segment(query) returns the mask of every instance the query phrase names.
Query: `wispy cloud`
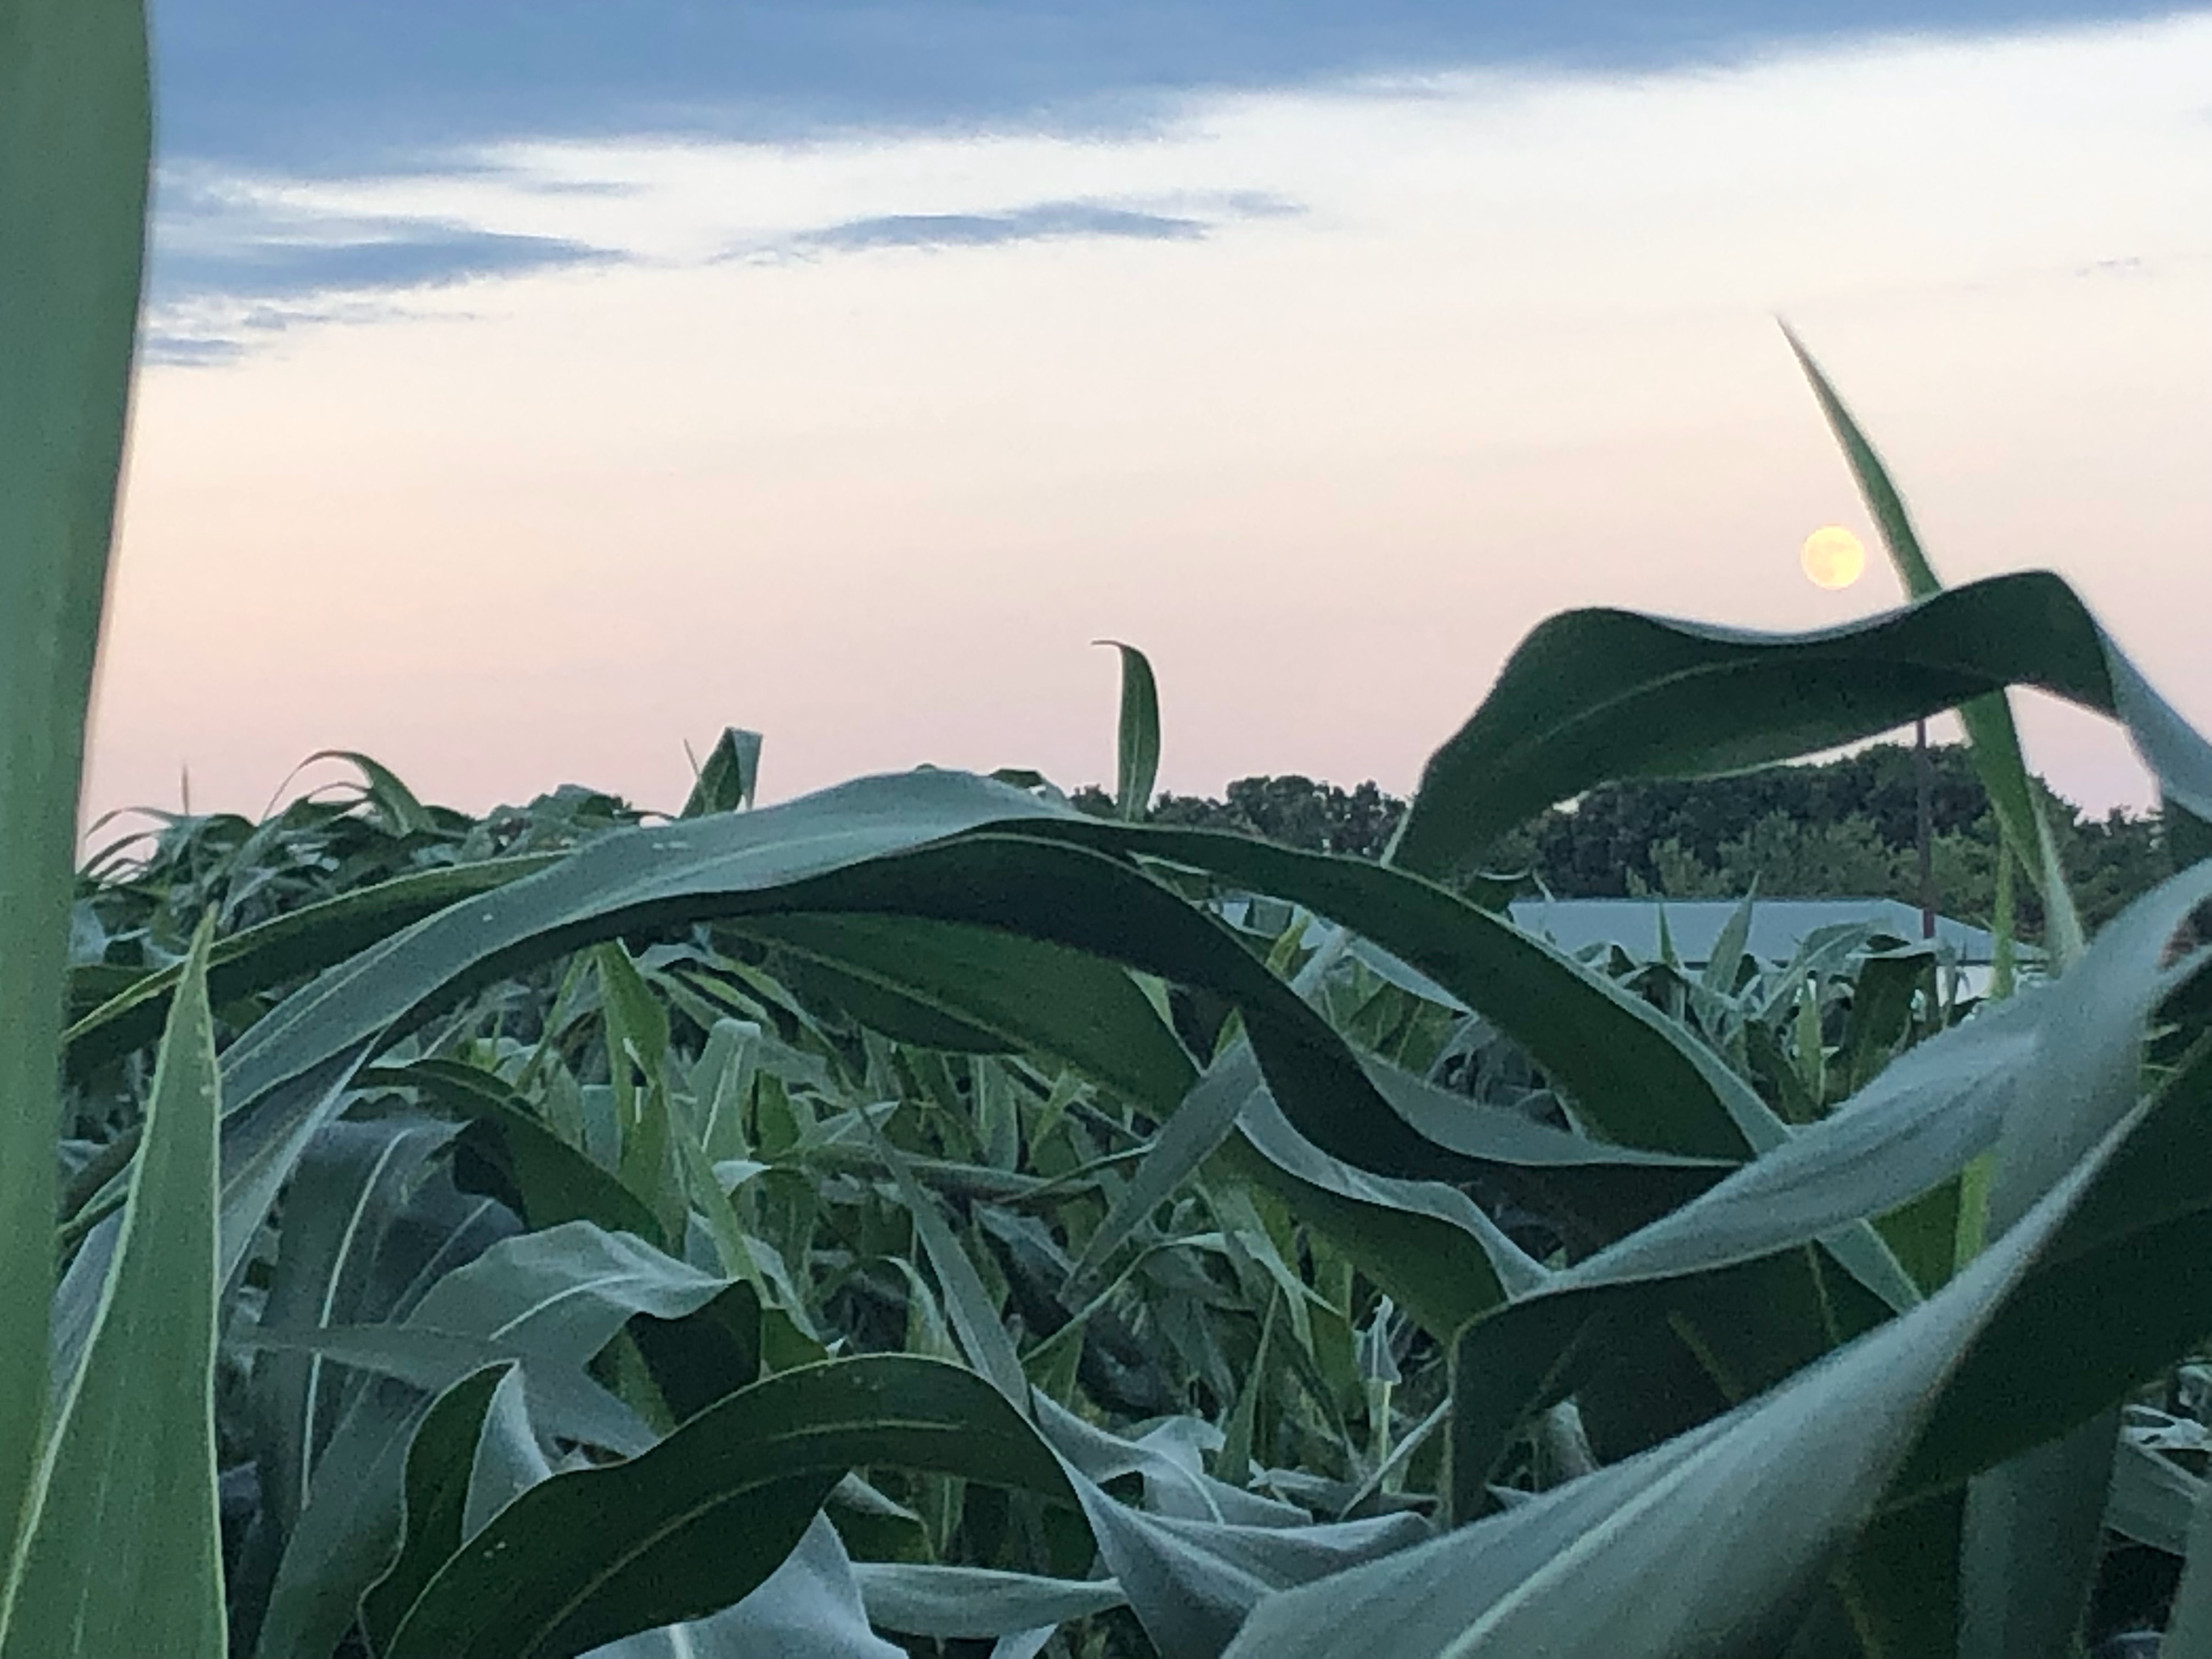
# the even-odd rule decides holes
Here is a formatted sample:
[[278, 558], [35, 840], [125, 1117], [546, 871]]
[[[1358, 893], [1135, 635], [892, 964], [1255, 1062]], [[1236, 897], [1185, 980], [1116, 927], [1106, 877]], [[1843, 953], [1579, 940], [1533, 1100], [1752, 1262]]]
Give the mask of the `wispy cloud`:
[[319, 324], [364, 325], [396, 320], [409, 314], [405, 306], [389, 295], [309, 294], [287, 298], [262, 298], [218, 293], [149, 306], [140, 349], [141, 359], [149, 363], [179, 367], [206, 367], [230, 363], [295, 327]]
[[605, 262], [620, 257], [617, 251], [570, 236], [487, 228], [453, 218], [398, 213], [363, 213], [316, 204], [285, 182], [185, 170], [162, 179], [149, 274], [148, 360], [173, 364], [220, 363], [301, 322], [378, 320], [396, 314], [398, 298], [482, 279]]
[[1294, 215], [1303, 210], [1282, 198], [1248, 191], [1143, 207], [1091, 200], [1044, 201], [997, 211], [887, 214], [860, 217], [789, 236], [771, 250], [779, 252], [851, 252], [886, 248], [957, 249], [992, 247], [1016, 243], [1085, 239], [1125, 239], [1157, 241], [1196, 241], [1229, 221]]
[[444, 286], [482, 276], [514, 274], [614, 258], [609, 252], [570, 239], [404, 224], [378, 228], [357, 239], [296, 241], [252, 240], [222, 249], [182, 252], [158, 259], [154, 276], [155, 296], [222, 295], [284, 299], [331, 292], [402, 290]]
[[990, 246], [1018, 242], [1076, 238], [1127, 238], [1155, 240], [1193, 240], [1203, 238], [1210, 227], [1205, 220], [1073, 202], [1041, 204], [1009, 212], [993, 214], [915, 214], [884, 216], [854, 220], [793, 237], [785, 246], [790, 249], [848, 251], [890, 247], [951, 248]]
[[155, 228], [149, 358], [176, 365], [225, 362], [301, 324], [380, 319], [426, 306], [447, 308], [439, 292], [461, 284], [616, 262], [672, 270], [733, 263], [817, 261], [894, 248], [981, 252], [1020, 243], [1093, 241], [1199, 242], [1236, 223], [1302, 215], [1303, 204], [1212, 170], [1187, 149], [1036, 139], [983, 144], [859, 143], [830, 146], [618, 144], [511, 146], [456, 152], [441, 168], [422, 159], [400, 170], [336, 179], [179, 165], [164, 173]]

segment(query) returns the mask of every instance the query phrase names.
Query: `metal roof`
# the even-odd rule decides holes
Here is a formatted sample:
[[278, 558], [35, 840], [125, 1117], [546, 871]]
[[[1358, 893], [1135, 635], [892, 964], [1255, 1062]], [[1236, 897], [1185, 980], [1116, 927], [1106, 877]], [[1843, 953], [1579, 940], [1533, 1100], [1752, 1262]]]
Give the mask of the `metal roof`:
[[[1510, 908], [1515, 923], [1573, 953], [1591, 946], [1618, 945], [1634, 958], [1650, 959], [1659, 956], [1662, 915], [1677, 956], [1686, 966], [1702, 967], [1742, 901], [1735, 899], [1540, 898], [1515, 901]], [[1825, 927], [1863, 925], [1904, 945], [1922, 940], [1922, 914], [1917, 908], [1892, 898], [1758, 899], [1753, 904], [1747, 949], [1754, 957], [1768, 962], [1787, 962], [1807, 936]], [[1994, 938], [1988, 931], [1941, 915], [1936, 918], [1936, 941], [1955, 951], [1961, 966], [1987, 965], [1994, 960]]]

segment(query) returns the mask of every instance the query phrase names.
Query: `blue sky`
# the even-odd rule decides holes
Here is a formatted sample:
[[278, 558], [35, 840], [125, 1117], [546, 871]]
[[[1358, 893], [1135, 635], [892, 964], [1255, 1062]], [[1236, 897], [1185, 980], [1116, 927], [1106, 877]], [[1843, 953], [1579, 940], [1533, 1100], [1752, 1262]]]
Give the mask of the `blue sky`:
[[[2013, 4], [1876, 7], [1310, 5], [260, 5], [182, 0], [156, 11], [161, 162], [152, 294], [88, 804], [171, 803], [188, 764], [196, 802], [258, 810], [303, 755], [335, 747], [374, 753], [433, 797], [479, 807], [576, 779], [664, 805], [684, 793], [684, 753], [732, 722], [766, 731], [768, 796], [915, 763], [1033, 767], [1070, 784], [1111, 775], [1112, 636], [1152, 654], [1167, 709], [1163, 782], [1183, 793], [1267, 770], [1407, 787], [1527, 629], [1565, 605], [1617, 603], [1759, 627], [1813, 628], [1893, 602], [1886, 572], [1837, 595], [1806, 585], [1796, 550], [1824, 523], [1870, 530], [1773, 325], [1784, 314], [1809, 338], [1887, 453], [1949, 578], [2045, 565], [2073, 580], [2184, 711], [2212, 723], [2212, 663], [2200, 636], [2212, 526], [2212, 12]], [[2023, 718], [2035, 762], [2090, 805], [2144, 799], [2142, 771], [2094, 721], [2032, 705]]]
[[[1125, 3], [814, 0], [383, 0], [374, 6], [256, 0], [173, 0], [156, 9], [163, 154], [169, 166], [153, 281], [159, 301], [213, 295], [295, 301], [315, 294], [426, 285], [611, 255], [557, 237], [515, 237], [403, 221], [321, 226], [307, 239], [223, 213], [196, 183], [236, 170], [309, 177], [450, 170], [470, 149], [509, 140], [650, 133], [787, 142], [861, 131], [1139, 132], [1194, 91], [1281, 88], [1484, 65], [1644, 73], [1738, 60], [1797, 44], [1898, 32], [1964, 33], [2155, 15], [2172, 7], [2040, 0], [1648, 5], [1628, 0], [1558, 0], [1512, 5], [1451, 0], [1125, 0]], [[1204, 234], [1204, 217], [1040, 202], [1011, 215], [892, 215], [798, 234], [820, 249], [1072, 235], [1191, 237]], [[185, 337], [160, 348], [179, 362], [220, 357], [219, 342]], [[288, 313], [268, 313], [238, 331], [246, 343]]]
[[2148, 16], [2179, 8], [2069, 0], [1795, 0], [1795, 3], [1671, 5], [1624, 0], [1547, 0], [1540, 4], [1438, 0], [1144, 0], [1070, 4], [1062, 0], [898, 0], [897, 4], [830, 0], [385, 0], [374, 6], [256, 0], [173, 0], [158, 9], [166, 147], [175, 156], [296, 168], [380, 167], [425, 148], [526, 135], [683, 130], [746, 137], [787, 137], [856, 126], [1081, 128], [1144, 123], [1162, 95], [1206, 88], [1253, 88], [1480, 64], [1630, 70], [1666, 69], [1814, 39], [1900, 31], [1966, 33]]

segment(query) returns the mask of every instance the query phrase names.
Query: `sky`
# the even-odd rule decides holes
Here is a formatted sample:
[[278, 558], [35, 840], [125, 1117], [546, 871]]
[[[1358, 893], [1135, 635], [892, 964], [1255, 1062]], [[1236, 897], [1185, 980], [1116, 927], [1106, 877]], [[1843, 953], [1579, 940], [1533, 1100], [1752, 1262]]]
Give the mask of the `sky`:
[[[1768, 629], [1815, 628], [1897, 602], [1885, 568], [1840, 594], [1807, 583], [1796, 551], [1823, 524], [1872, 532], [1775, 325], [1786, 317], [1820, 357], [1893, 465], [1947, 580], [2041, 566], [2062, 572], [2184, 713], [2212, 726], [2212, 11], [2052, 3], [1492, 6], [1424, 0], [700, 3], [288, 6], [256, 0], [172, 0], [155, 8], [159, 167], [146, 330], [86, 806], [160, 806], [260, 811], [318, 750], [370, 752], [431, 799], [473, 810], [578, 781], [671, 810], [723, 725], [763, 730], [764, 799], [911, 764], [1033, 768], [1070, 787], [1113, 774], [1116, 638], [1146, 648], [1161, 684], [1164, 787], [1211, 794], [1235, 776], [1279, 771], [1407, 790], [1528, 628], [1559, 608], [1608, 603]], [[2122, 741], [2092, 717], [2022, 697], [2030, 762], [2092, 809], [2146, 802], [2148, 785]]]

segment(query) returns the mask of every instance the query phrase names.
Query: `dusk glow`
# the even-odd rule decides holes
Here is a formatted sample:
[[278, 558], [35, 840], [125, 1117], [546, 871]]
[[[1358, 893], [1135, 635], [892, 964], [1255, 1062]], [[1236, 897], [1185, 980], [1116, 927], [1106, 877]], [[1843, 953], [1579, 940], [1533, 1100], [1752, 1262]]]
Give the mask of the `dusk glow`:
[[[2172, 594], [2212, 547], [2212, 13], [2130, 25], [1784, 41], [1632, 67], [1455, 60], [1158, 93], [1139, 120], [852, 121], [784, 137], [554, 118], [368, 157], [172, 152], [163, 168], [152, 308], [88, 805], [169, 805], [189, 764], [197, 805], [257, 809], [302, 756], [331, 746], [372, 752], [431, 797], [476, 808], [575, 778], [671, 806], [688, 785], [684, 751], [732, 722], [764, 731], [767, 797], [913, 763], [1032, 767], [1070, 786], [1112, 775], [1113, 665], [1094, 637], [1136, 641], [1158, 666], [1165, 731], [1162, 786], [1187, 793], [1270, 770], [1407, 787], [1528, 626], [1564, 605], [1614, 603], [1780, 629], [1838, 619], [1782, 557], [1813, 523], [1874, 533], [1773, 321], [1785, 316], [1820, 356], [1899, 476], [1947, 580], [2046, 565], [2069, 577], [2185, 714], [2212, 714], [2212, 672]], [[2099, 722], [2024, 702], [2035, 764], [2092, 805], [2148, 798], [2126, 746]]]

